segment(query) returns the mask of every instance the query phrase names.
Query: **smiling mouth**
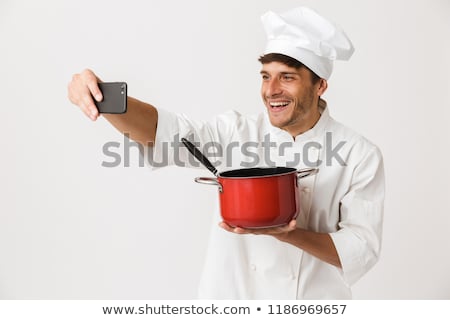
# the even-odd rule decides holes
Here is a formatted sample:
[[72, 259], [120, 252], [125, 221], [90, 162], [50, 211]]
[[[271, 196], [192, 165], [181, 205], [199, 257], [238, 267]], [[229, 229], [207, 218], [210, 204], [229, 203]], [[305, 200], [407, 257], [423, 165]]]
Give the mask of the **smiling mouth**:
[[271, 110], [276, 112], [284, 110], [290, 103], [290, 101], [273, 101], [269, 102], [270, 107]]

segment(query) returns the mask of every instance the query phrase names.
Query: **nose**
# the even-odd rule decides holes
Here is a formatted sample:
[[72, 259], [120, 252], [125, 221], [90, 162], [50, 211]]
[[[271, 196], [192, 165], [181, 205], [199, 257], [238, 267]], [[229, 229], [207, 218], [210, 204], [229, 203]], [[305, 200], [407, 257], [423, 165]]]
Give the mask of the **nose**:
[[276, 96], [282, 94], [282, 89], [278, 79], [274, 78], [269, 80], [264, 84], [264, 93], [267, 98], [271, 98]]

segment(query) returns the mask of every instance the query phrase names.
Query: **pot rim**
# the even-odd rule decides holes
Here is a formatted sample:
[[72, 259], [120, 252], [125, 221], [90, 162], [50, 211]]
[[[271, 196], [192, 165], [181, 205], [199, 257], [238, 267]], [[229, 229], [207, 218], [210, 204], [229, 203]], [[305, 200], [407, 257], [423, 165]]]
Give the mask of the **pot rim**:
[[[227, 179], [234, 179], [232, 180], [241, 179], [249, 179], [268, 178], [281, 176], [288, 175], [295, 173], [297, 173], [298, 169], [290, 167], [282, 167], [279, 166], [275, 167], [259, 167], [249, 168], [235, 169], [221, 172], [218, 174], [218, 178]], [[233, 176], [229, 177], [227, 176], [223, 176], [223, 174], [248, 170], [273, 170], [280, 169], [288, 170], [289, 171], [285, 172], [263, 175], [259, 175], [239, 176], [235, 177]]]

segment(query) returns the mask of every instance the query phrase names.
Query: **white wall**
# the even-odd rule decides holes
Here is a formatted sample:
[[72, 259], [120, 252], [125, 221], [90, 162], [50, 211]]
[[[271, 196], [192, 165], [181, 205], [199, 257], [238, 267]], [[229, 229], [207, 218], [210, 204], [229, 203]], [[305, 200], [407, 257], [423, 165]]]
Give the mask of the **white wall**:
[[327, 96], [332, 116], [362, 133], [379, 145], [385, 156], [387, 187], [383, 251], [380, 261], [354, 288], [356, 299], [450, 299], [450, 224], [449, 115], [450, 99], [450, 4], [449, 0], [291, 1], [287, 0], [219, 1], [196, 0], [184, 1], [89, 1], [22, 1], [2, 0], [0, 7], [0, 91], [1, 95], [0, 238], [0, 299], [190, 299], [195, 295], [216, 198], [216, 190], [193, 183], [193, 178], [207, 172], [169, 168], [153, 172], [138, 165], [136, 153], [131, 167], [103, 168], [102, 145], [109, 141], [124, 141], [102, 118], [94, 124], [68, 102], [66, 86], [73, 74], [89, 66], [107, 81], [128, 81], [130, 94], [155, 105], [204, 120], [227, 109], [236, 108], [245, 113], [255, 113], [261, 109], [257, 58], [264, 46], [264, 35], [258, 17], [267, 10], [281, 11], [301, 4], [308, 5], [340, 24], [354, 42], [357, 51], [351, 61], [338, 63], [330, 81]]

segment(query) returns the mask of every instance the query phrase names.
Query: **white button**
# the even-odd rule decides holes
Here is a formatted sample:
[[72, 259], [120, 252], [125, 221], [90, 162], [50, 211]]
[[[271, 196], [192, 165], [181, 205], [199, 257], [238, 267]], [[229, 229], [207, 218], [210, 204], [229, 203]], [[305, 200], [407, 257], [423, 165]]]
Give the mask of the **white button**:
[[250, 266], [253, 271], [257, 270], [256, 269], [256, 265], [252, 264]]
[[310, 188], [306, 187], [305, 187], [301, 190], [305, 193], [309, 193], [310, 192]]

